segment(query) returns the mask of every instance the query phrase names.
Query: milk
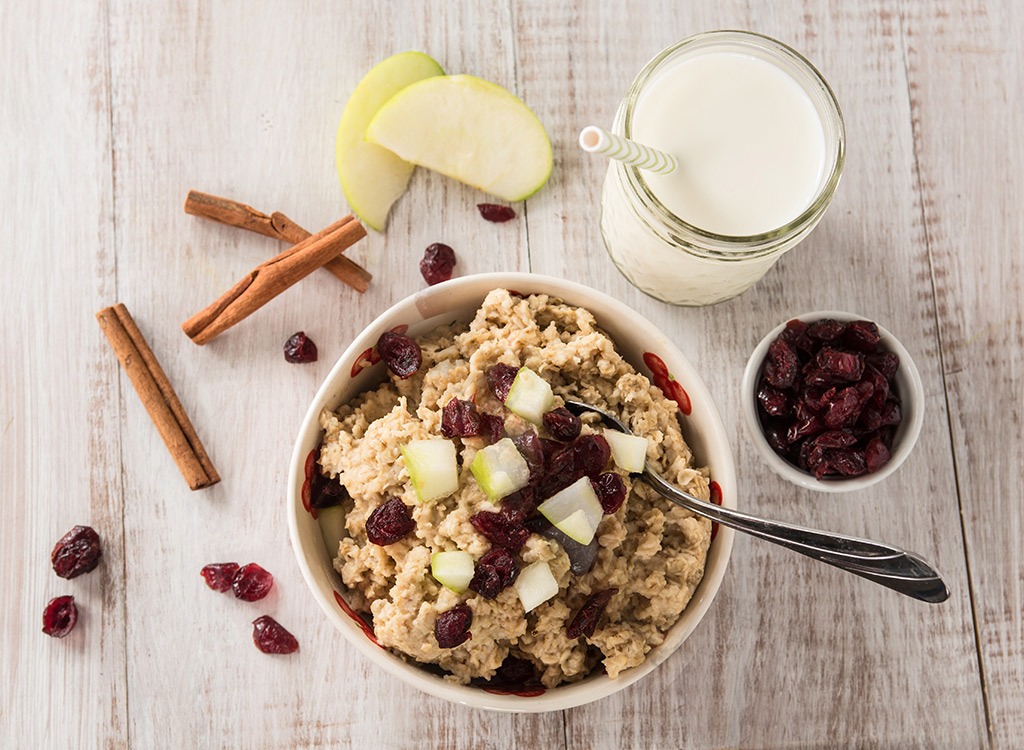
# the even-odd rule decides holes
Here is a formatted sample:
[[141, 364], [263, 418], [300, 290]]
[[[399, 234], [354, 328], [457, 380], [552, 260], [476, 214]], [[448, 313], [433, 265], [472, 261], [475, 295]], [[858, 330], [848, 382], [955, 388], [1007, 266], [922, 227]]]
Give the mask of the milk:
[[739, 294], [760, 279], [782, 254], [800, 242], [819, 222], [838, 185], [845, 157], [845, 136], [840, 108], [826, 82], [807, 61], [782, 43], [748, 32], [722, 31], [697, 35], [665, 50], [644, 68], [620, 106], [613, 128], [618, 133], [676, 156], [680, 167], [670, 175], [659, 175], [612, 161], [602, 191], [601, 231], [610, 256], [624, 276], [647, 294], [674, 304], [707, 305]]
[[652, 79], [637, 103], [633, 117], [633, 139], [675, 155], [681, 167], [669, 175], [645, 174], [645, 179], [657, 198], [676, 216], [707, 232], [735, 236], [761, 234], [788, 224], [809, 206], [817, 190], [825, 163], [825, 135], [821, 120], [809, 96], [795, 80], [772, 63], [742, 53], [710, 51], [676, 62]]

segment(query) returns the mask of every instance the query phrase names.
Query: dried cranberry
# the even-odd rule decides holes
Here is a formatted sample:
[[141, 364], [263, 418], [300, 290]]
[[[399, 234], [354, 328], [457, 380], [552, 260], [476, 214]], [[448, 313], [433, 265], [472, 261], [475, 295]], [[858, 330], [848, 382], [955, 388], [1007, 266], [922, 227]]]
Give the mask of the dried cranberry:
[[775, 417], [785, 416], [791, 412], [791, 405], [790, 400], [786, 393], [769, 385], [763, 384], [757, 393], [757, 398], [764, 412], [770, 416]]
[[899, 402], [895, 399], [891, 398], [880, 408], [869, 407], [865, 409], [861, 421], [862, 426], [866, 429], [872, 432], [882, 427], [891, 426], [898, 426], [902, 418]]
[[511, 520], [522, 522], [534, 511], [538, 503], [535, 490], [532, 486], [527, 486], [501, 499], [501, 513]]
[[439, 614], [435, 622], [434, 629], [435, 638], [440, 648], [448, 649], [457, 647], [472, 637], [470, 630], [473, 618], [473, 613], [470, 607], [464, 603], [455, 606], [451, 609]]
[[478, 560], [469, 587], [487, 599], [493, 599], [503, 590], [513, 583], [520, 573], [518, 564], [512, 553], [500, 546], [495, 546]]
[[381, 546], [389, 545], [403, 538], [415, 529], [416, 523], [412, 517], [410, 509], [397, 497], [392, 497], [373, 510], [367, 518], [365, 525], [367, 537], [371, 543]]
[[784, 389], [793, 386], [799, 373], [799, 360], [793, 348], [783, 340], [775, 339], [769, 346], [763, 373], [764, 378], [773, 388]]
[[797, 403], [795, 419], [790, 425], [788, 429], [786, 438], [788, 443], [793, 443], [803, 438], [816, 435], [825, 430], [825, 428], [819, 416], [807, 408], [803, 401]]
[[888, 398], [890, 393], [890, 381], [885, 378], [883, 374], [871, 365], [865, 367], [864, 379], [870, 381], [873, 387], [873, 392], [870, 403], [878, 407], [882, 406]]
[[480, 203], [477, 207], [481, 215], [485, 220], [496, 223], [502, 223], [514, 219], [516, 215], [515, 211], [510, 207], [501, 205], [485, 203]]
[[318, 351], [315, 343], [304, 332], [300, 331], [288, 338], [284, 345], [284, 356], [287, 362], [294, 363], [309, 363], [317, 361], [318, 357]]
[[799, 319], [794, 319], [787, 322], [783, 330], [779, 335], [779, 338], [795, 347], [798, 341], [801, 341], [806, 334], [808, 325]]
[[603, 472], [591, 481], [593, 488], [606, 514], [614, 514], [622, 505], [626, 498], [627, 490], [623, 478], [615, 472]]
[[578, 469], [576, 463], [576, 454], [573, 443], [562, 447], [545, 457], [544, 475], [536, 485], [537, 494], [543, 499], [548, 498], [577, 481], [583, 474]]
[[564, 407], [559, 407], [545, 413], [542, 418], [544, 426], [555, 440], [566, 442], [571, 442], [579, 436], [582, 425], [580, 418]]
[[63, 638], [73, 630], [77, 622], [78, 614], [73, 595], [54, 597], [46, 606], [43, 613], [43, 625], [42, 632], [52, 637]]
[[840, 337], [845, 331], [846, 325], [836, 320], [825, 318], [809, 325], [807, 329], [807, 335], [811, 338], [823, 341], [831, 341]]
[[536, 669], [530, 660], [508, 655], [496, 671], [494, 676], [487, 685], [513, 688], [526, 686], [536, 681]]
[[518, 373], [519, 368], [513, 367], [503, 363], [498, 363], [490, 368], [486, 374], [487, 379], [490, 389], [499, 401], [504, 402]]
[[442, 410], [441, 433], [447, 438], [460, 437], [469, 437], [478, 436], [481, 432], [481, 419], [473, 402], [457, 398], [451, 398]]
[[256, 601], [266, 597], [273, 585], [273, 576], [256, 563], [249, 563], [237, 570], [231, 584], [235, 597], [245, 601]]
[[801, 396], [802, 402], [811, 410], [817, 412], [824, 410], [834, 398], [837, 390], [835, 387], [826, 388], [809, 386], [803, 389]]
[[895, 353], [886, 351], [878, 354], [870, 355], [866, 356], [866, 363], [876, 368], [887, 380], [891, 381], [894, 379], [899, 367], [899, 357]]
[[872, 473], [878, 470], [888, 462], [890, 458], [890, 451], [881, 437], [875, 436], [870, 439], [867, 444], [865, 450], [865, 457], [866, 469], [868, 473]]
[[850, 429], [844, 429], [825, 432], [813, 438], [813, 443], [824, 448], [846, 448], [854, 445], [857, 441], [857, 437]]
[[826, 452], [828, 462], [832, 469], [839, 474], [845, 476], [858, 476], [867, 472], [866, 460], [864, 451], [844, 449], [831, 449]]
[[791, 448], [786, 436], [786, 430], [781, 427], [770, 427], [765, 432], [767, 440], [772, 448], [781, 455], [787, 455], [791, 452]]
[[376, 347], [378, 352], [389, 370], [400, 378], [405, 379], [416, 373], [422, 364], [422, 353], [418, 344], [411, 338], [405, 334], [389, 331], [384, 333], [379, 337]]
[[226, 563], [208, 564], [201, 569], [201, 575], [210, 589], [219, 592], [225, 592], [232, 587], [232, 582], [240, 567], [237, 563], [230, 562]]
[[480, 413], [481, 426], [480, 435], [486, 439], [489, 445], [497, 442], [501, 439], [504, 428], [504, 421], [500, 416], [484, 413]]
[[51, 553], [51, 563], [54, 571], [60, 578], [71, 579], [95, 569], [99, 563], [102, 553], [99, 536], [91, 527], [78, 525], [74, 527], [57, 542]]
[[269, 615], [264, 615], [253, 621], [253, 642], [260, 651], [267, 654], [289, 654], [299, 650], [299, 643], [292, 634]]
[[856, 422], [860, 414], [873, 392], [873, 387], [868, 381], [862, 381], [856, 385], [841, 389], [837, 392], [835, 397], [825, 410], [823, 419], [826, 429], [836, 429], [846, 427], [852, 427]]
[[826, 345], [816, 354], [815, 362], [819, 372], [830, 378], [850, 382], [857, 382], [861, 377], [864, 370], [864, 359], [862, 354], [840, 350]]
[[579, 475], [593, 477], [602, 472], [610, 460], [611, 452], [608, 442], [602, 435], [592, 434], [578, 438], [572, 445], [574, 457], [574, 466]]
[[442, 243], [435, 243], [428, 246], [419, 264], [420, 271], [425, 281], [431, 286], [451, 279], [456, 262], [455, 253], [451, 247]]
[[611, 588], [594, 592], [575, 615], [566, 629], [567, 636], [573, 640], [583, 635], [590, 637], [594, 634], [597, 624], [612, 596], [619, 592], [617, 588]]
[[312, 483], [310, 503], [313, 508], [322, 509], [338, 505], [348, 496], [347, 490], [337, 478], [329, 478], [316, 469]]
[[877, 325], [871, 321], [859, 320], [848, 323], [842, 335], [842, 341], [844, 345], [852, 349], [869, 354], [874, 353], [880, 344], [881, 339]]
[[529, 467], [531, 482], [539, 481], [543, 475], [545, 462], [543, 448], [539, 437], [532, 429], [511, 439]]
[[470, 517], [470, 522], [481, 534], [495, 545], [505, 548], [514, 553], [519, 551], [527, 541], [531, 532], [518, 519], [506, 514], [482, 511]]

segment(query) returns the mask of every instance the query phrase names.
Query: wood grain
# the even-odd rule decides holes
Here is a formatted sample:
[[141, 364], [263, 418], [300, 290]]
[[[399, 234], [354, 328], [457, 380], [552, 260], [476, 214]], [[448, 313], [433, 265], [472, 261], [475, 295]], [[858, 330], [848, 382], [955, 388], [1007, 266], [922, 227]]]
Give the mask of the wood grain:
[[[1024, 374], [1024, 159], [1020, 151], [1024, 18], [1014, 0], [870, 0], [864, 3], [695, 3], [509, 2], [176, 3], [109, 0], [94, 4], [0, 3], [0, 153], [6, 273], [0, 275], [0, 437], [0, 747], [393, 747], [406, 748], [1019, 747], [1024, 736], [1024, 556], [1021, 552]], [[670, 333], [703, 374], [731, 433], [740, 480], [739, 506], [782, 519], [892, 541], [932, 559], [947, 578], [953, 597], [931, 607], [754, 540], [738, 538], [727, 578], [708, 616], [675, 656], [639, 684], [595, 705], [542, 716], [485, 714], [417, 693], [355, 654], [318, 611], [296, 567], [283, 521], [284, 479], [294, 436], [307, 404], [345, 346], [383, 309], [424, 286], [416, 263], [433, 241], [455, 247], [459, 274], [528, 269], [581, 281], [621, 299]], [[671, 308], [637, 293], [607, 261], [597, 223], [605, 164], [574, 146], [583, 124], [607, 125], [633, 76], [657, 50], [692, 33], [727, 26], [773, 34], [804, 52], [832, 83], [846, 116], [849, 161], [835, 202], [819, 228], [746, 295], [710, 308]], [[555, 167], [551, 180], [507, 225], [484, 223], [474, 210], [481, 193], [418, 169], [383, 235], [373, 233], [349, 251], [376, 279], [363, 295], [315, 273], [238, 328], [199, 350], [177, 324], [282, 246], [277, 241], [194, 220], [179, 210], [190, 186], [282, 209], [316, 229], [346, 213], [334, 167], [334, 132], [347, 95], [374, 62], [405, 49], [425, 50], [449, 72], [475, 74], [508, 87], [535, 110], [553, 138]], [[872, 489], [826, 497], [785, 484], [760, 463], [740, 425], [737, 388], [747, 354], [763, 333], [795, 312], [840, 308], [875, 319], [900, 337], [921, 370], [926, 395], [924, 428], [914, 454], [896, 474]], [[190, 494], [92, 321], [93, 312], [116, 298], [132, 308], [223, 477], [204, 493]], [[276, 576], [272, 596], [252, 605], [207, 590], [197, 572], [206, 562], [259, 562]], [[55, 540], [77, 522], [95, 526], [104, 541], [104, 563], [90, 575], [64, 582], [49, 571], [48, 554]], [[302, 649], [291, 657], [262, 656], [251, 645], [251, 620], [269, 613], [298, 636]], [[83, 614], [75, 633], [60, 642], [38, 632], [46, 600], [73, 593]], [[280, 347], [298, 329], [318, 342], [320, 361], [300, 366], [285, 363]]]

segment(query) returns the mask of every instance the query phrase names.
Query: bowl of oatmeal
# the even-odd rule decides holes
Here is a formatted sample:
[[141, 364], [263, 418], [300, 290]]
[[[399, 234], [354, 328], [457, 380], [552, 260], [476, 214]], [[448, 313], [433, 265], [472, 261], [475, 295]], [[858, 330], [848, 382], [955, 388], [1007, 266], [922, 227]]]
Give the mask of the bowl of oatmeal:
[[[506, 273], [463, 277], [422, 290], [385, 311], [352, 342], [316, 394], [300, 429], [290, 465], [288, 515], [291, 539], [303, 576], [326, 615], [353, 647], [390, 673], [429, 694], [484, 709], [535, 712], [568, 708], [600, 699], [634, 683], [672, 655], [706, 614], [724, 575], [733, 534], [660, 498], [635, 473], [645, 459], [664, 476], [697, 496], [735, 508], [736, 482], [732, 454], [720, 416], [700, 375], [666, 335], [619, 301], [579, 284], [539, 275]], [[616, 413], [636, 435], [632, 441], [609, 435], [597, 420], [573, 417], [562, 407], [565, 398], [583, 401]]]

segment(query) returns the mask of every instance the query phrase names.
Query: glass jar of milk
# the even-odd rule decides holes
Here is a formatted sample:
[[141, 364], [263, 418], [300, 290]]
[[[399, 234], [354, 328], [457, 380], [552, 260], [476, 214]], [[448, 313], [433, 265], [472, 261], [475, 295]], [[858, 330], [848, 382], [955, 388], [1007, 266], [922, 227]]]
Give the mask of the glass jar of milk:
[[641, 71], [617, 111], [613, 132], [677, 156], [679, 168], [669, 175], [658, 175], [612, 160], [603, 186], [601, 229], [611, 259], [631, 283], [654, 298], [680, 305], [707, 305], [736, 296], [758, 281], [776, 261], [814, 228], [830, 203], [840, 179], [845, 157], [845, 132], [840, 108], [828, 84], [805, 58], [780, 42], [749, 32], [717, 31], [695, 35], [663, 51]]

